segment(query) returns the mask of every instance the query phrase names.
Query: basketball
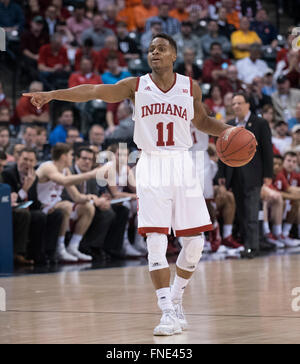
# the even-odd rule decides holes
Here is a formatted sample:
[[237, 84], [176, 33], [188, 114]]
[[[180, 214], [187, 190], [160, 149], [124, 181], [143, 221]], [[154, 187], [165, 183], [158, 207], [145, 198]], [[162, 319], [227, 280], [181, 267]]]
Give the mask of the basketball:
[[228, 129], [223, 132], [217, 140], [216, 147], [218, 155], [222, 162], [231, 167], [240, 167], [245, 165], [251, 161], [256, 152], [256, 148], [257, 144], [256, 139], [253, 133], [242, 127], [237, 127], [233, 129]]

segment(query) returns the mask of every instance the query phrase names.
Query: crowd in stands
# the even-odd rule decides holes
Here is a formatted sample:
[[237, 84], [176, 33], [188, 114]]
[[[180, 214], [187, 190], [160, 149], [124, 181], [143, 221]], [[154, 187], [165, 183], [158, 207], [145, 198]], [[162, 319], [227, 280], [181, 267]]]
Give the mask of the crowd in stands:
[[[178, 45], [178, 56], [174, 67], [175, 71], [198, 80], [203, 92], [203, 101], [209, 113], [225, 123], [236, 117], [232, 104], [233, 95], [242, 90], [249, 99], [251, 112], [267, 120], [271, 131], [274, 157], [274, 179], [271, 185], [263, 186], [261, 195], [264, 214], [262, 230], [266, 247], [281, 248], [300, 245], [300, 186], [300, 52], [293, 47], [295, 37], [290, 27], [282, 42], [276, 28], [270, 20], [263, 1], [239, 0], [80, 0], [73, 1], [52, 0], [0, 0], [0, 26], [6, 30], [7, 56], [13, 55], [17, 61], [18, 73], [30, 92], [77, 86], [83, 84], [113, 84], [129, 76], [139, 76], [148, 72], [147, 57], [148, 47], [154, 35], [163, 32], [173, 36]], [[78, 192], [74, 201], [85, 201], [82, 195], [94, 195], [94, 207], [79, 211], [77, 224], [66, 224], [66, 220], [72, 219], [74, 197], [63, 178], [61, 200], [66, 203], [46, 211], [39, 189], [39, 170], [51, 160], [63, 175], [64, 168], [70, 167], [71, 175], [90, 173], [99, 163], [98, 156], [108, 150], [116, 156], [115, 161], [109, 160], [107, 164], [119, 163], [121, 167], [118, 180], [130, 175], [134, 179], [134, 163], [128, 165], [117, 143], [127, 143], [129, 153], [136, 150], [133, 137], [132, 105], [128, 102], [107, 104], [100, 100], [77, 104], [54, 102], [38, 110], [30, 102], [29, 98], [21, 96], [13, 110], [12, 101], [6, 94], [7, 86], [0, 75], [0, 182], [10, 184], [12, 191], [14, 238], [14, 250], [16, 262], [22, 264], [43, 264], [54, 259], [70, 262], [73, 253], [73, 261], [95, 259], [109, 260], [113, 257], [138, 257], [146, 255], [145, 242], [137, 233], [135, 187], [98, 186], [95, 180], [87, 180], [76, 185]], [[238, 232], [233, 232], [236, 204], [232, 192], [219, 185], [216, 177], [218, 160], [215, 148], [215, 138], [210, 137], [208, 151], [210, 162], [215, 166], [213, 203], [210, 209], [216, 230], [207, 235], [209, 251], [222, 252], [222, 246], [240, 251], [242, 242], [238, 240]], [[89, 216], [79, 234], [76, 229], [85, 213]], [[34, 201], [28, 209], [17, 208], [24, 201]], [[130, 201], [115, 204], [112, 200], [130, 196]], [[176, 252], [177, 246], [170, 237], [169, 252]], [[72, 151], [73, 160], [69, 167], [65, 159]], [[69, 242], [69, 250], [62, 250], [62, 246]], [[294, 237], [289, 243], [285, 238]]]

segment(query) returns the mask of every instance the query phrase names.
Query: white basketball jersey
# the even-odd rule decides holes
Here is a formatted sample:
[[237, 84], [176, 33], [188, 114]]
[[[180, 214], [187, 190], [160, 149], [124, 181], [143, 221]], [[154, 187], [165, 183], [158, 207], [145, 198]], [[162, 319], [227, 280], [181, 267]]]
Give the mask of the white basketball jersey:
[[192, 138], [193, 144], [191, 148], [189, 149], [192, 151], [206, 151], [208, 147], [209, 141], [209, 136], [196, 128], [192, 122], [191, 124], [191, 128], [190, 130]]
[[192, 82], [191, 78], [175, 73], [175, 80], [173, 85], [169, 90], [165, 91], [161, 90], [154, 82], [150, 74], [138, 78], [135, 96], [135, 109], [133, 119], [135, 121], [134, 140], [139, 149], [149, 152], [157, 150], [188, 150], [192, 145], [192, 141], [190, 129], [191, 121], [194, 117], [194, 112], [192, 92]]
[[[37, 185], [37, 189], [38, 199], [44, 207], [45, 206], [52, 207], [62, 200], [61, 196], [64, 189], [64, 186], [63, 186], [51, 181], [49, 181], [45, 183], [38, 183]], [[66, 175], [66, 170], [64, 170], [62, 174]], [[50, 161], [46, 162], [45, 163], [54, 163]], [[41, 166], [45, 164], [43, 163], [40, 167], [41, 169]]]

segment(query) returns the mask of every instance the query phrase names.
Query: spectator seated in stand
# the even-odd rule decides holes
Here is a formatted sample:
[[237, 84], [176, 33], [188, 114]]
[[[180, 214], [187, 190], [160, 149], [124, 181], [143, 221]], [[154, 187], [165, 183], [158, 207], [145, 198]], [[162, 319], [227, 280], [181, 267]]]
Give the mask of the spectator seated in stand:
[[169, 12], [169, 16], [174, 18], [181, 22], [181, 23], [187, 21], [189, 17], [189, 14], [187, 10], [186, 9], [186, 4], [184, 0], [176, 0], [175, 3], [175, 7], [171, 10]]
[[110, 53], [114, 53], [117, 57], [119, 62], [119, 64], [122, 68], [127, 67], [127, 64], [122, 52], [121, 53], [118, 49], [118, 41], [115, 35], [111, 36], [108, 36], [105, 40], [105, 46], [98, 54], [98, 62], [97, 66], [96, 66], [99, 73], [104, 73], [107, 69], [108, 68], [107, 61]]
[[213, 19], [210, 19], [207, 26], [207, 30], [208, 32], [200, 38], [200, 43], [203, 51], [204, 57], [205, 58], [209, 57], [210, 55], [211, 45], [214, 43], [218, 43], [221, 45], [222, 49], [222, 53], [224, 53], [225, 57], [229, 57], [231, 50], [231, 45], [229, 41], [225, 36], [221, 35], [220, 35], [217, 21]]
[[22, 9], [20, 5], [14, 1], [10, 0], [3, 0], [0, 4], [0, 27], [4, 28], [4, 29], [7, 34], [8, 40], [13, 31], [17, 31], [20, 33], [22, 30], [24, 26], [24, 15]]
[[55, 33], [55, 29], [56, 25], [59, 20], [59, 18], [58, 9], [53, 5], [49, 5], [46, 10], [45, 13], [45, 22], [47, 27], [47, 31], [50, 37]]
[[277, 63], [276, 70], [274, 76], [274, 77], [276, 81], [279, 77], [284, 76], [288, 79], [289, 79], [291, 87], [294, 88], [299, 88], [300, 84], [300, 70], [299, 61], [300, 63], [299, 55], [299, 51], [290, 50], [287, 54], [285, 58]]
[[14, 160], [12, 156], [8, 153], [8, 150], [11, 149], [10, 142], [10, 136], [9, 129], [6, 127], [0, 126], [0, 151], [6, 155], [5, 161], [6, 160], [7, 162], [11, 162]]
[[44, 21], [43, 17], [39, 15], [34, 17], [30, 23], [30, 29], [25, 31], [21, 35], [21, 50], [23, 57], [23, 65], [26, 70], [25, 76], [29, 77], [30, 82], [34, 80], [38, 79], [38, 73], [37, 69], [39, 54], [39, 49], [44, 45], [49, 44], [49, 36], [45, 28]]
[[133, 27], [137, 32], [142, 33], [144, 32], [145, 25], [147, 20], [150, 18], [158, 15], [158, 9], [156, 6], [152, 5], [152, 1], [150, 0], [142, 0], [140, 5], [138, 5], [132, 10], [133, 14]]
[[224, 96], [228, 93], [235, 93], [241, 91], [243, 91], [244, 87], [243, 83], [238, 79], [238, 71], [236, 66], [234, 65], [229, 65], [227, 69], [226, 78], [220, 78], [217, 82], [221, 89], [222, 96]]
[[85, 30], [81, 35], [81, 40], [80, 44], [84, 44], [85, 40], [89, 38], [92, 39], [93, 43], [93, 48], [96, 52], [103, 48], [105, 43], [105, 39], [110, 35], [114, 35], [113, 31], [110, 29], [105, 28], [103, 15], [102, 15], [98, 13], [94, 16], [93, 21], [93, 26], [90, 28]]
[[153, 20], [150, 24], [150, 29], [142, 34], [140, 41], [140, 47], [142, 52], [142, 56], [144, 60], [147, 60], [148, 49], [152, 39], [154, 36], [162, 32], [162, 22], [159, 20]]
[[98, 57], [98, 52], [93, 49], [93, 42], [91, 38], [87, 38], [84, 42], [82, 47], [77, 49], [76, 51], [75, 58], [75, 63], [74, 65], [75, 71], [80, 71], [80, 64], [82, 57], [86, 57], [91, 59], [92, 63], [92, 68], [95, 73], [97, 71]]
[[250, 45], [256, 43], [262, 44], [262, 42], [256, 32], [250, 30], [250, 23], [248, 17], [242, 17], [240, 24], [240, 29], [232, 33], [231, 38], [231, 42], [233, 54], [236, 60], [240, 60], [245, 58], [250, 57]]
[[66, 144], [75, 149], [74, 147], [75, 143], [83, 143], [83, 138], [80, 134], [79, 130], [76, 127], [72, 126], [67, 129], [67, 131]]
[[263, 46], [264, 45], [271, 45], [271, 47], [275, 49], [278, 45], [278, 41], [277, 38], [278, 32], [276, 28], [269, 22], [268, 15], [266, 10], [262, 8], [262, 9], [258, 10], [256, 14], [255, 20], [251, 23], [251, 30], [255, 31], [256, 33], [262, 41]]
[[261, 114], [264, 106], [272, 104], [272, 100], [270, 96], [265, 95], [262, 91], [263, 85], [263, 79], [260, 77], [255, 77], [252, 82], [252, 85], [250, 85], [250, 108], [252, 112], [258, 114], [256, 115]]
[[208, 98], [205, 99], [204, 103], [208, 106], [210, 111], [214, 113], [216, 116], [216, 118], [220, 120], [225, 118], [225, 112], [224, 101], [222, 96], [220, 87], [217, 84], [213, 85], [212, 86], [209, 93]]
[[88, 139], [90, 146], [95, 147], [97, 153], [103, 150], [103, 145], [105, 137], [105, 134], [103, 126], [97, 125], [96, 124], [92, 126], [89, 131], [89, 139]]
[[163, 2], [158, 7], [159, 11], [157, 16], [150, 17], [147, 21], [145, 26], [145, 30], [146, 32], [150, 30], [152, 22], [154, 21], [158, 21], [162, 23], [162, 31], [167, 34], [172, 36], [173, 35], [180, 32], [180, 22], [176, 19], [172, 17], [169, 16], [169, 4]]
[[57, 144], [58, 143], [65, 143], [66, 141], [67, 133], [67, 129], [72, 126], [73, 126], [74, 121], [74, 117], [73, 110], [70, 108], [64, 108], [61, 112], [58, 119], [58, 124], [55, 128], [50, 134], [50, 145], [53, 146]]
[[120, 67], [118, 55], [114, 52], [112, 52], [107, 55], [106, 61], [107, 65], [106, 67], [107, 71], [102, 74], [102, 80], [104, 84], [114, 84], [123, 79], [131, 76], [130, 72], [124, 70]]
[[265, 75], [264, 74], [264, 79], [263, 81], [264, 85], [262, 89], [262, 93], [265, 95], [269, 96], [273, 96], [271, 95], [276, 92], [277, 89], [275, 84], [274, 77], [274, 73], [273, 69], [269, 68], [268, 70], [267, 68]]
[[69, 79], [68, 84], [70, 88], [76, 86], [83, 84], [102, 84], [102, 80], [100, 76], [94, 72], [93, 71], [93, 64], [91, 59], [85, 56], [84, 55], [81, 59], [80, 64], [80, 70], [71, 74]]
[[[16, 115], [17, 119], [21, 122], [21, 130], [23, 130], [25, 126], [29, 124], [33, 125], [44, 126], [47, 128], [50, 120], [49, 109], [49, 104], [45, 104], [41, 109], [38, 109], [31, 104], [30, 98], [23, 96], [22, 95], [17, 104], [16, 109]], [[43, 84], [37, 81], [33, 81], [29, 87], [28, 92], [43, 92]]]
[[[300, 101], [296, 106], [295, 113], [295, 117], [288, 120], [288, 129], [291, 130], [292, 130], [294, 126], [299, 126], [300, 124]], [[1, 113], [1, 108], [0, 110], [0, 115]]]
[[236, 62], [236, 66], [238, 70], [238, 78], [243, 82], [250, 85], [255, 77], [264, 77], [269, 68], [266, 62], [261, 59], [261, 45], [258, 43], [254, 43], [249, 46], [250, 56], [242, 59]]
[[70, 66], [68, 58], [66, 49], [62, 45], [62, 36], [56, 33], [51, 37], [50, 43], [41, 47], [39, 53], [38, 66], [40, 79], [43, 83], [46, 90], [50, 90], [60, 88], [64, 85], [67, 85], [67, 81], [69, 74], [70, 70]]
[[236, 29], [234, 25], [228, 23], [227, 18], [227, 12], [225, 8], [224, 7], [220, 7], [218, 11], [218, 19], [217, 19], [219, 30], [220, 35], [221, 35], [225, 36], [230, 42], [231, 36], [231, 35]]
[[183, 52], [183, 62], [177, 64], [176, 68], [176, 72], [183, 75], [190, 77], [198, 81], [201, 81], [202, 76], [202, 72], [200, 68], [195, 62], [195, 52], [194, 50], [189, 48], [185, 48]]
[[300, 89], [291, 88], [289, 78], [288, 80], [286, 76], [282, 76], [277, 79], [277, 91], [272, 94], [272, 103], [274, 107], [275, 111], [275, 118], [277, 122], [283, 120], [287, 121], [295, 116], [296, 107], [300, 100]]
[[138, 59], [140, 56], [140, 50], [139, 50], [137, 42], [128, 35], [127, 27], [125, 22], [118, 22], [117, 24], [116, 33], [118, 41], [118, 48], [120, 52], [122, 52], [123, 55], [126, 61], [127, 62], [132, 59]]
[[37, 134], [35, 150], [36, 151], [37, 161], [39, 164], [43, 162], [45, 162], [51, 159], [51, 147], [47, 139], [47, 129], [43, 127], [37, 127]]
[[226, 10], [227, 15], [226, 16], [228, 24], [232, 24], [236, 29], [239, 29], [240, 27], [240, 16], [239, 12], [234, 9], [234, 4], [233, 0], [222, 0], [222, 5]]
[[221, 45], [218, 43], [211, 43], [210, 50], [210, 58], [206, 59], [203, 65], [203, 82], [210, 83], [217, 83], [227, 78], [228, 68], [231, 64], [230, 59], [226, 59], [223, 54]]
[[67, 19], [66, 23], [69, 30], [75, 38], [77, 45], [81, 45], [81, 34], [87, 29], [91, 28], [92, 26], [92, 21], [85, 16], [85, 5], [83, 2], [79, 2], [75, 4], [75, 8], [72, 16]]
[[199, 39], [196, 35], [192, 34], [192, 23], [188, 22], [189, 21], [185, 21], [181, 23], [181, 32], [174, 35], [173, 39], [176, 41], [177, 47], [177, 62], [181, 62], [183, 61], [183, 57], [184, 49], [187, 48], [193, 49], [196, 54], [196, 58], [203, 59], [203, 55], [201, 47], [199, 47]]
[[2, 126], [9, 128], [10, 126], [10, 115], [9, 108], [7, 106], [3, 105], [4, 106], [0, 106], [0, 127], [4, 127]]
[[284, 120], [276, 122], [275, 127], [275, 133], [276, 133], [274, 137], [272, 137], [272, 142], [277, 149], [283, 157], [284, 154], [289, 148], [292, 142], [292, 138], [288, 134], [288, 125]]

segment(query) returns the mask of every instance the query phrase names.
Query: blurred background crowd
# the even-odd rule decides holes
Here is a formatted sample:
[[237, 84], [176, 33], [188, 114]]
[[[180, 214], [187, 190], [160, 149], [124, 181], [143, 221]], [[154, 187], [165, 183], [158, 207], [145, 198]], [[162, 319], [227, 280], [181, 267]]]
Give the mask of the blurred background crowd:
[[[225, 123], [237, 117], [232, 102], [234, 94], [241, 91], [246, 95], [252, 113], [266, 120], [271, 130], [274, 159], [274, 178], [272, 186], [264, 186], [262, 190], [261, 249], [271, 250], [300, 245], [300, 191], [300, 125], [300, 52], [294, 47], [297, 34], [292, 31], [299, 21], [298, 1], [277, 1], [235, 0], [64, 0], [0, 0], [0, 26], [6, 31], [6, 52], [0, 52], [0, 180], [11, 185], [14, 204], [30, 200], [34, 202], [29, 209], [13, 208], [15, 257], [18, 264], [44, 264], [55, 259], [56, 243], [62, 218], [59, 212], [51, 216], [44, 213], [37, 194], [30, 195], [36, 183], [35, 169], [42, 163], [51, 160], [51, 149], [58, 143], [66, 143], [74, 153], [73, 173], [85, 173], [97, 166], [97, 154], [109, 149], [121, 160], [118, 143], [127, 143], [129, 153], [136, 150], [133, 138], [132, 106], [128, 101], [111, 105], [99, 100], [76, 104], [55, 101], [39, 110], [32, 106], [29, 99], [20, 95], [25, 91], [40, 91], [71, 87], [82, 84], [113, 84], [129, 76], [140, 76], [150, 71], [147, 62], [147, 50], [153, 35], [163, 32], [173, 36], [178, 45], [178, 56], [174, 68], [176, 72], [189, 76], [198, 81], [203, 91], [203, 101], [209, 113]], [[134, 188], [119, 188], [84, 185], [81, 193], [96, 194], [101, 200], [79, 249], [97, 260], [110, 260], [116, 257], [138, 257], [146, 255], [145, 242], [136, 232], [136, 197]], [[213, 210], [215, 230], [207, 235], [206, 252], [239, 258], [243, 243], [235, 226], [236, 201], [232, 192], [219, 184], [217, 170], [218, 160], [215, 149], [215, 139], [210, 137], [208, 149], [211, 163], [215, 165], [213, 177], [214, 195], [210, 202]], [[177, 254], [179, 245], [176, 239], [170, 236], [168, 254]], [[112, 198], [131, 197], [126, 203], [113, 203]], [[285, 25], [279, 29], [280, 19], [288, 19]], [[134, 165], [128, 165], [128, 173], [134, 169]], [[71, 199], [65, 193], [63, 199]]]

